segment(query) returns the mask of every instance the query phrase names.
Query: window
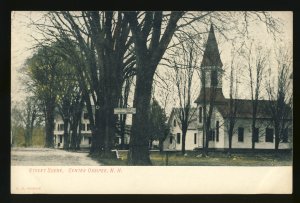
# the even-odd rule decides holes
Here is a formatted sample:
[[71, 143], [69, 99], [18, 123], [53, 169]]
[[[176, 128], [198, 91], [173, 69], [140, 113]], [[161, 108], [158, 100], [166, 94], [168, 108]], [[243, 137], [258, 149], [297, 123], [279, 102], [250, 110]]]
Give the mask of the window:
[[259, 128], [254, 128], [254, 133], [253, 131], [254, 135], [253, 133], [254, 138], [254, 142], [259, 142]]
[[208, 140], [211, 141], [213, 140], [213, 131], [211, 130], [209, 131]]
[[59, 135], [59, 143], [62, 143], [62, 135]]
[[219, 121], [216, 121], [216, 140], [218, 143], [219, 139]]
[[216, 70], [212, 70], [211, 73], [211, 86], [217, 86], [218, 84], [218, 78], [217, 71]]
[[84, 119], [88, 119], [88, 113], [86, 112], [84, 112], [83, 117]]
[[199, 107], [199, 122], [202, 123], [202, 107]]
[[197, 144], [197, 133], [194, 133], [194, 144]]
[[87, 124], [87, 131], [90, 131], [91, 129], [91, 125], [89, 124]]
[[176, 127], [176, 119], [174, 119], [173, 124], [174, 127]]
[[91, 143], [91, 137], [88, 137], [88, 142], [90, 146]]
[[283, 132], [283, 136], [282, 141], [283, 143], [287, 143], [288, 141], [288, 128], [285, 128]]
[[244, 128], [240, 127], [238, 129], [238, 142], [243, 142], [244, 140]]
[[216, 140], [215, 139], [215, 131], [213, 129], [212, 134], [212, 141]]
[[265, 142], [273, 142], [273, 129], [269, 128], [266, 128], [266, 135]]
[[179, 133], [177, 133], [177, 144], [180, 144], [181, 134]]
[[81, 124], [81, 131], [86, 131], [85, 126], [85, 124]]
[[170, 140], [169, 141], [171, 145], [173, 142], [173, 136], [170, 136]]
[[58, 124], [58, 131], [64, 131], [64, 124]]

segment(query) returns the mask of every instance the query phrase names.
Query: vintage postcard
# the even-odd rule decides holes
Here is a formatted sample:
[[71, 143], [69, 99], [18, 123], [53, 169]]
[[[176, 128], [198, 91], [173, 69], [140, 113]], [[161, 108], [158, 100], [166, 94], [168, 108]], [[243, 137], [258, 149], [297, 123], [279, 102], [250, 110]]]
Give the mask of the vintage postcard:
[[12, 11], [11, 16], [11, 194], [288, 194], [292, 194], [293, 142], [293, 13], [289, 11]]

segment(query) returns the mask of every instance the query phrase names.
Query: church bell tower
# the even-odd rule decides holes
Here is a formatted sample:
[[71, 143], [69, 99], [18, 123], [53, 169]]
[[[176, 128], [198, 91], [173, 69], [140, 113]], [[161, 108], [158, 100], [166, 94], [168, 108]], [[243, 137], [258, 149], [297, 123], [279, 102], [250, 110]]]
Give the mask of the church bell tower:
[[[201, 85], [204, 81], [206, 85], [202, 85], [201, 89], [200, 94], [196, 100], [195, 103], [199, 104], [203, 103], [205, 96], [205, 100], [208, 101], [211, 97], [212, 94], [214, 94], [214, 102], [217, 103], [223, 103], [225, 100], [225, 98], [222, 91], [222, 75], [224, 71], [222, 68], [223, 65], [221, 60], [219, 51], [214, 31], [213, 25], [211, 23], [211, 25], [206, 45], [205, 44], [205, 49], [201, 65], [202, 72]], [[207, 94], [204, 94], [204, 90], [205, 92]]]

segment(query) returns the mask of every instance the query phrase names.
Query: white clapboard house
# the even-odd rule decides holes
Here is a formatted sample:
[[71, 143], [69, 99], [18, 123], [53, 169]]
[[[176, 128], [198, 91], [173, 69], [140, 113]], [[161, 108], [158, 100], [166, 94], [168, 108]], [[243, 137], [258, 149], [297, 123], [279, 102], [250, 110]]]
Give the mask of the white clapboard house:
[[[192, 150], [203, 147], [203, 143], [205, 143], [205, 139], [203, 139], [203, 112], [204, 97], [207, 105], [209, 103], [210, 94], [214, 94], [214, 105], [211, 122], [211, 130], [209, 134], [209, 148], [216, 149], [227, 149], [229, 146], [229, 142], [227, 128], [229, 105], [229, 99], [224, 98], [222, 87], [222, 74], [223, 70], [217, 43], [214, 32], [213, 26], [211, 26], [210, 32], [208, 38], [201, 65], [205, 72], [205, 89], [202, 88], [198, 97], [195, 102], [197, 106], [196, 112], [193, 116], [189, 125], [186, 137], [186, 150]], [[252, 130], [251, 126], [252, 122], [252, 107], [251, 100], [241, 99], [236, 99], [237, 109], [236, 122], [232, 139], [232, 148], [237, 149], [252, 149]], [[265, 100], [259, 100], [255, 133], [254, 132], [255, 146], [256, 149], [275, 149], [275, 142], [274, 127], [267, 106], [269, 101]], [[169, 124], [172, 130], [164, 142], [164, 150], [181, 150], [182, 144], [182, 135], [181, 126], [178, 115], [179, 115], [179, 109], [173, 108], [169, 118]], [[279, 145], [279, 149], [288, 149], [292, 148], [292, 136], [293, 132], [292, 127], [292, 118], [288, 119], [290, 126], [284, 130], [284, 136]], [[192, 113], [195, 109], [191, 109]]]
[[[91, 129], [90, 122], [88, 118], [88, 114], [86, 108], [84, 108], [82, 113], [81, 122], [81, 138], [80, 147], [83, 148], [88, 148], [91, 146], [92, 140], [92, 134]], [[57, 148], [63, 148], [64, 142], [64, 123], [62, 117], [58, 114], [56, 114], [54, 122], [55, 123], [54, 134], [54, 146]], [[131, 126], [126, 124], [125, 129], [124, 144], [127, 145], [129, 144], [130, 130]], [[121, 144], [121, 140], [120, 136], [117, 132], [116, 134], [116, 143]], [[92, 107], [94, 111], [94, 106], [92, 106]], [[119, 127], [118, 127], [117, 131], [118, 131]], [[79, 127], [77, 130], [79, 131]], [[69, 129], [69, 133], [71, 133], [70, 131]]]
[[[84, 147], [83, 148], [92, 146], [91, 145], [92, 137], [91, 129], [88, 117], [88, 115], [86, 111], [83, 111], [81, 119], [81, 140], [80, 147]], [[58, 114], [56, 114], [55, 117], [54, 124], [55, 122], [54, 135], [54, 146], [58, 148], [62, 148], [64, 144], [64, 123], [62, 117]], [[69, 133], [71, 133], [70, 131], [69, 129]]]

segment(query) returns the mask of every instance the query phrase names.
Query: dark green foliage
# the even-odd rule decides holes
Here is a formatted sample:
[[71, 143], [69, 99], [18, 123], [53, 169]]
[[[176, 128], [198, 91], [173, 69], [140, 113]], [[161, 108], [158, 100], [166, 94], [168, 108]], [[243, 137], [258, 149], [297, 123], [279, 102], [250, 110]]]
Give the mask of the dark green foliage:
[[153, 140], [158, 140], [159, 142], [159, 146], [161, 152], [163, 149], [163, 142], [166, 138], [170, 131], [169, 125], [167, 123], [167, 117], [166, 117], [164, 109], [163, 110], [157, 101], [157, 100], [153, 98], [150, 112], [149, 127], [150, 133], [149, 131], [150, 139], [150, 147], [151, 145]]

